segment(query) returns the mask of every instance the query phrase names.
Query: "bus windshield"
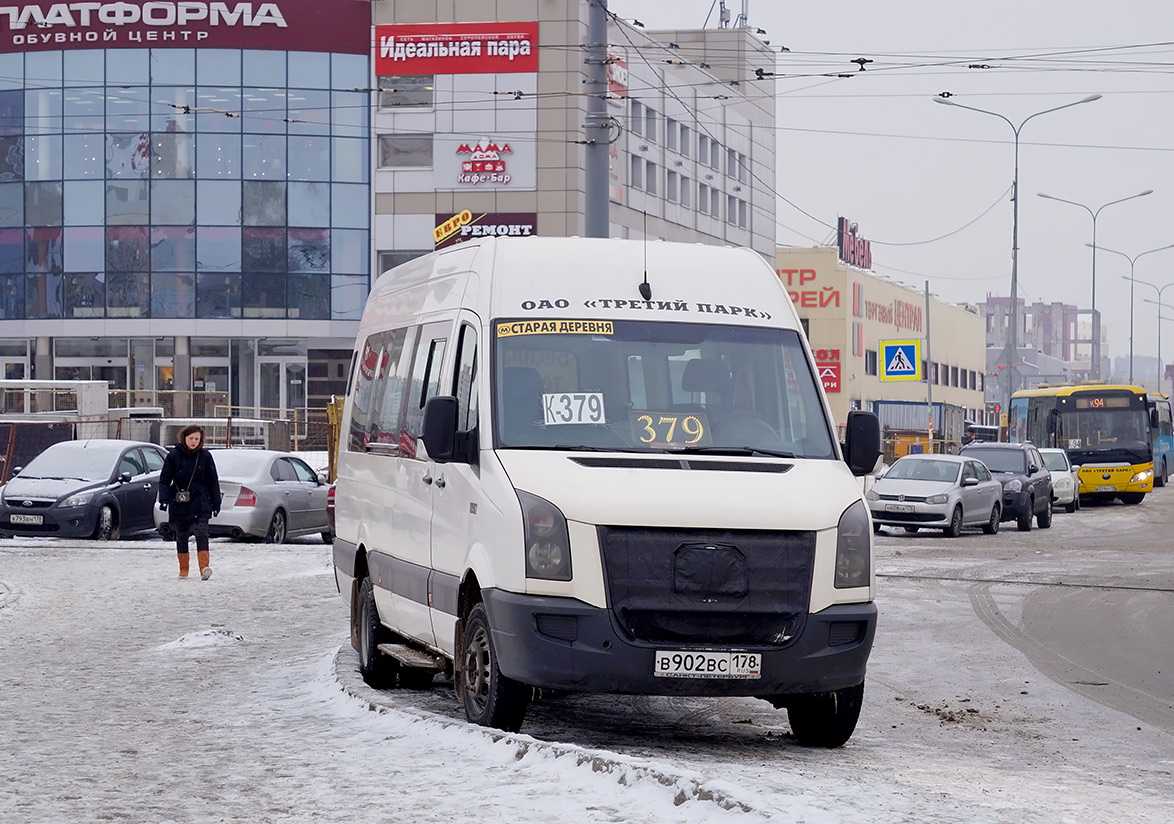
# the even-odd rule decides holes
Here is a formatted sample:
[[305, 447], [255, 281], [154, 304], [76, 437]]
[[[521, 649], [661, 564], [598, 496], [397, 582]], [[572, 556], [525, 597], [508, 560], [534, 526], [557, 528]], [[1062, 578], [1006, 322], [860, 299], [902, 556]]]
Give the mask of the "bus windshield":
[[1028, 440], [1039, 446], [1065, 448], [1073, 464], [1123, 462], [1133, 465], [1147, 464], [1152, 460], [1149, 427], [1149, 415], [1146, 408], [1145, 397], [1127, 389], [1116, 390], [1092, 389], [1068, 394], [1012, 398], [1013, 440]]
[[494, 403], [494, 436], [498, 447], [655, 452], [689, 451], [834, 459], [836, 451], [821, 392], [799, 332], [786, 329], [619, 320], [593, 321], [526, 318], [496, 320], [493, 325]]

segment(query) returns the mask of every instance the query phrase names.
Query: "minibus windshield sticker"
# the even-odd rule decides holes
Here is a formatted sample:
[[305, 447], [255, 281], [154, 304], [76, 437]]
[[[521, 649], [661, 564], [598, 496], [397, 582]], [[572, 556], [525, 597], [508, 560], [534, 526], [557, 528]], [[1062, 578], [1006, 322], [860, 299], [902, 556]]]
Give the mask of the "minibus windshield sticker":
[[609, 321], [585, 320], [545, 320], [543, 321], [529, 321], [507, 322], [497, 324], [496, 333], [498, 338], [522, 335], [545, 334], [580, 334], [613, 335], [613, 323]]
[[542, 394], [542, 400], [544, 415], [544, 424], [549, 425], [576, 424], [606, 424], [603, 393], [567, 393]]
[[706, 415], [700, 411], [684, 414], [677, 412], [659, 412], [644, 410], [632, 410], [629, 415], [633, 438], [643, 444], [652, 447], [706, 446], [712, 443]]

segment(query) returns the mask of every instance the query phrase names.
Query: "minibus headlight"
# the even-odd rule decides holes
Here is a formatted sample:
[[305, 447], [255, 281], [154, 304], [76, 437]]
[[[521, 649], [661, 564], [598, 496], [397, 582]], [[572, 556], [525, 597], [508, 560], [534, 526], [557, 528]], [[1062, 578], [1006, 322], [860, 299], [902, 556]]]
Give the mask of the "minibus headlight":
[[1144, 470], [1133, 475], [1130, 483], [1139, 483], [1148, 480], [1153, 474], [1153, 470]]
[[567, 581], [572, 579], [569, 536], [565, 518], [559, 509], [550, 502], [529, 493], [517, 491], [522, 508], [525, 544], [526, 578]]
[[867, 509], [863, 501], [857, 501], [842, 514], [838, 526], [835, 577], [834, 587], [843, 588], [868, 586], [870, 582], [871, 562], [871, 534]]

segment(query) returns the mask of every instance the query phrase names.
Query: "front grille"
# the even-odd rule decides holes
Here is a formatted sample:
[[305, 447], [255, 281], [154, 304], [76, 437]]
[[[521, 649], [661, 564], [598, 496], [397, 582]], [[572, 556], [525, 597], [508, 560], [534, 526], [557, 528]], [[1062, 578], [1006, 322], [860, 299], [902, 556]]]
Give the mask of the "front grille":
[[4, 531], [13, 532], [36, 532], [41, 533], [58, 531], [59, 527], [56, 523], [47, 522], [39, 525], [12, 523], [7, 523], [2, 526]]
[[[47, 508], [51, 507], [56, 503], [56, 499], [46, 500], [38, 500], [9, 497], [6, 502], [9, 507], [18, 510]], [[29, 506], [24, 505], [25, 500], [29, 500]]]
[[652, 469], [752, 472], [767, 473], [785, 473], [792, 468], [794, 464], [722, 460], [705, 460], [598, 457], [571, 457], [573, 462], [585, 467], [599, 468]]
[[880, 501], [881, 500], [907, 502], [925, 502], [927, 497], [923, 496], [903, 495], [888, 494], [879, 494]]
[[635, 640], [651, 643], [783, 646], [801, 632], [808, 608], [815, 548], [815, 533], [749, 530], [695, 530], [662, 528], [598, 527], [598, 531], [611, 611], [622, 632]]

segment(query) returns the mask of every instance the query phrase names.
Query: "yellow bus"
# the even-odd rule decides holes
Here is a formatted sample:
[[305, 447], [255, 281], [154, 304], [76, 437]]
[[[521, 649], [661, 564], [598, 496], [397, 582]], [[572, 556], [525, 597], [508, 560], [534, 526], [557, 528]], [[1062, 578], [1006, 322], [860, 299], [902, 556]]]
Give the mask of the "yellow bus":
[[1072, 463], [1079, 467], [1081, 502], [1120, 498], [1125, 504], [1139, 504], [1153, 488], [1153, 457], [1146, 389], [1138, 386], [1084, 383], [1077, 385], [1051, 386], [1019, 391], [1012, 396], [1009, 423], [1009, 440], [1013, 442], [1029, 441], [1039, 447], [1058, 447], [1066, 450]]

